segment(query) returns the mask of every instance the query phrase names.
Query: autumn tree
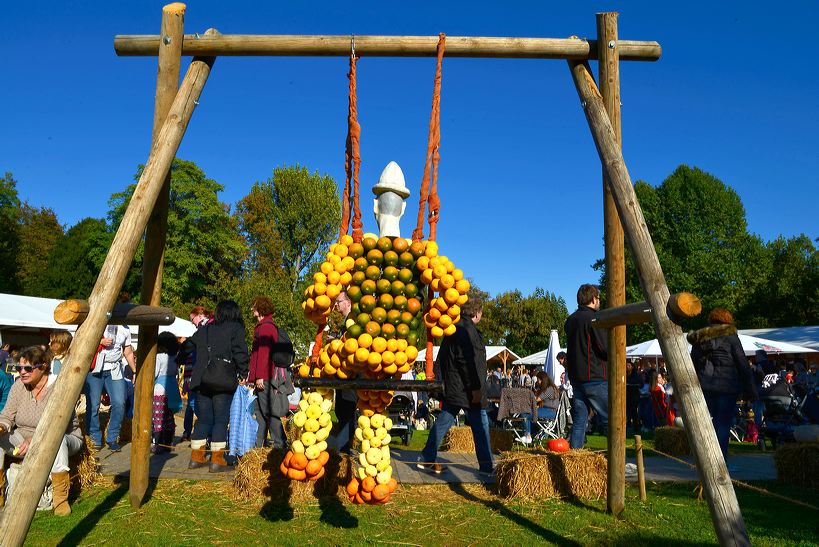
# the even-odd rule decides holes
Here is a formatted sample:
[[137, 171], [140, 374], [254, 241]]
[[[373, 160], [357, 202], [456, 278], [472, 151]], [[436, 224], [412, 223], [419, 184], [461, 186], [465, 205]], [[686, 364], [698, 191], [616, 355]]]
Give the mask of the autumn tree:
[[561, 338], [565, 338], [564, 325], [568, 312], [565, 300], [538, 287], [532, 294], [525, 296], [518, 290], [501, 293], [485, 303], [483, 316], [479, 327], [489, 345], [504, 345], [520, 355], [528, 355], [547, 348], [551, 329], [557, 330]]
[[19, 228], [20, 254], [17, 261], [17, 273], [21, 286], [23, 294], [30, 296], [42, 296], [47, 292], [46, 276], [50, 266], [46, 260], [53, 250], [63, 235], [63, 230], [53, 210], [49, 208], [36, 208], [25, 202], [20, 209]]
[[41, 296], [64, 299], [76, 298], [85, 300], [90, 295], [107, 252], [110, 239], [107, 225], [104, 219], [86, 218], [70, 228], [55, 246], [48, 258], [48, 266], [45, 277], [46, 289]]
[[0, 292], [11, 293], [17, 293], [20, 289], [19, 280], [17, 276], [16, 263], [20, 247], [19, 222], [19, 211], [21, 206], [16, 187], [17, 182], [9, 171], [0, 180]]

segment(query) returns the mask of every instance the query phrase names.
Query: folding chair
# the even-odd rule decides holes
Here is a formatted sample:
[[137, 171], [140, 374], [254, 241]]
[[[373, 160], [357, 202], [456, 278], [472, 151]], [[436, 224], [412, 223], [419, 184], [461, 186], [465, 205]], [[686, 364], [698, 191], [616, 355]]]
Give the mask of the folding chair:
[[570, 407], [568, 395], [566, 391], [561, 390], [561, 393], [555, 419], [549, 420], [543, 420], [541, 419], [533, 420], [533, 428], [537, 428], [537, 432], [533, 432], [533, 443], [542, 444], [551, 439], [565, 438], [567, 429], [567, 419]]

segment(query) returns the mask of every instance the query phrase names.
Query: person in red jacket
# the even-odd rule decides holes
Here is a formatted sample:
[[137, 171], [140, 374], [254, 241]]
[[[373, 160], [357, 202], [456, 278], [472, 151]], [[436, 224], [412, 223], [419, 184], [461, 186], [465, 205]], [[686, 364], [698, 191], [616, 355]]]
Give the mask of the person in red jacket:
[[257, 322], [254, 333], [249, 369], [248, 383], [255, 385], [257, 397], [255, 411], [256, 419], [259, 425], [256, 441], [256, 447], [266, 447], [269, 430], [272, 447], [279, 449], [286, 449], [286, 439], [281, 419], [289, 410], [287, 395], [293, 393], [294, 389], [287, 364], [282, 363], [279, 367], [274, 361], [274, 353], [279, 340], [278, 328], [273, 320], [274, 306], [269, 298], [259, 296], [252, 301], [251, 310]]

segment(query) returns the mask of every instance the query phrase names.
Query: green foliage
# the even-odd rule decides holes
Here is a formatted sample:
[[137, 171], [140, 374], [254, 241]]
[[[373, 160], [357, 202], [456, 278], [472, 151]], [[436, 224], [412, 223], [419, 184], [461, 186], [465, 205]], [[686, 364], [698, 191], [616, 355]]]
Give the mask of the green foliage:
[[[210, 289], [220, 278], [238, 275], [247, 251], [234, 217], [230, 216], [230, 207], [219, 200], [218, 194], [225, 187], [208, 177], [194, 162], [175, 159], [171, 171], [171, 183], [162, 295], [163, 303], [176, 308], [205, 297], [215, 297]], [[132, 184], [123, 192], [113, 194], [109, 202], [110, 208], [109, 215], [112, 231], [111, 238], [119, 225], [136, 186]], [[124, 289], [137, 295], [141, 289], [139, 283], [144, 247], [141, 243]], [[143, 166], [139, 166], [135, 181], [141, 176]]]
[[105, 258], [110, 239], [106, 222], [102, 219], [86, 218], [68, 230], [49, 255], [45, 278], [45, 290], [38, 296], [66, 299], [74, 298], [87, 299], [90, 294]]
[[504, 345], [522, 356], [540, 351], [548, 347], [550, 331], [554, 329], [558, 331], [560, 337], [565, 339], [564, 326], [568, 313], [565, 301], [561, 298], [538, 287], [531, 295], [525, 296], [518, 290], [502, 293], [487, 302], [484, 307], [484, 313], [480, 326], [481, 331], [485, 337], [487, 344], [496, 345]]
[[47, 292], [46, 278], [48, 266], [45, 259], [49, 256], [63, 235], [63, 229], [58, 221], [55, 212], [49, 208], [33, 208], [27, 201], [20, 209], [19, 237], [20, 245], [20, 253], [17, 260], [17, 273], [21, 286], [23, 294], [31, 296], [40, 296]]
[[19, 281], [16, 270], [16, 264], [20, 247], [19, 225], [18, 221], [19, 217], [20, 202], [16, 188], [17, 183], [9, 171], [0, 180], [0, 292], [11, 293], [17, 293], [20, 289]]
[[270, 273], [279, 267], [289, 276], [291, 290], [294, 291], [312, 265], [336, 238], [340, 223], [340, 206], [336, 183], [329, 175], [310, 174], [306, 168], [297, 165], [292, 167], [274, 168], [273, 177], [264, 182], [256, 182], [248, 195], [239, 202], [237, 209], [240, 224], [249, 246], [257, 246], [250, 257], [249, 265], [251, 270]]

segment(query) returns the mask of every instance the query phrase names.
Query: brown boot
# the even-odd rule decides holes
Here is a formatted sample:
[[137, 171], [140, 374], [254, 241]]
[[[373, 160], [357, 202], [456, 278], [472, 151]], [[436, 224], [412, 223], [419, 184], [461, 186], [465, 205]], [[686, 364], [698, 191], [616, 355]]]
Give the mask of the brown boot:
[[71, 509], [68, 500], [70, 485], [70, 480], [68, 472], [51, 473], [51, 477], [53, 488], [53, 504], [55, 516], [67, 516], [71, 514]]
[[193, 449], [191, 452], [191, 459], [189, 463], [189, 469], [197, 469], [203, 467], [207, 465], [206, 452], [205, 447], [197, 449]]
[[225, 457], [225, 450], [211, 450], [211, 461], [209, 471], [212, 473], [229, 471], [231, 469]]
[[5, 490], [6, 482], [5, 471], [2, 469], [0, 469], [0, 508], [5, 507]]

